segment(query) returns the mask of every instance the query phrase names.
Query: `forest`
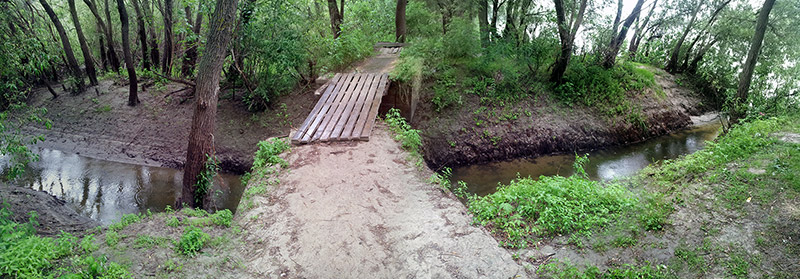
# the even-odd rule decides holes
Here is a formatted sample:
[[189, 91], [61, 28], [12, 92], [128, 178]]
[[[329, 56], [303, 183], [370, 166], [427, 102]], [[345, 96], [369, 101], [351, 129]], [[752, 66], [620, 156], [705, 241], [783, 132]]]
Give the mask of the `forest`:
[[[659, 258], [643, 266], [643, 261], [578, 267], [581, 263], [539, 255], [540, 239], [581, 250], [591, 241], [600, 255], [614, 249], [644, 249], [646, 236], [664, 237], [665, 230], [679, 230], [681, 207], [697, 209], [683, 202], [711, 191], [720, 197], [709, 211], [741, 212], [747, 221], [769, 216], [756, 230], [770, 230], [760, 249], [778, 248], [781, 234], [797, 238], [800, 157], [796, 135], [800, 95], [800, 0], [149, 0], [0, 0], [0, 152], [4, 157], [3, 184], [15, 185], [41, 157], [41, 149], [90, 125], [87, 135], [124, 144], [104, 151], [137, 164], [149, 164], [181, 170], [181, 182], [164, 213], [127, 215], [111, 226], [64, 236], [37, 236], [35, 215], [19, 217], [0, 207], [0, 277], [137, 278], [150, 274], [105, 256], [129, 224], [177, 220], [175, 246], [188, 270], [194, 256], [211, 237], [201, 229], [213, 230], [214, 241], [240, 243], [240, 236], [231, 236], [229, 230], [247, 229], [253, 208], [245, 205], [269, 194], [267, 185], [281, 185], [281, 169], [296, 168], [284, 159], [307, 150], [281, 141], [301, 125], [319, 98], [314, 95], [342, 73], [368, 73], [364, 65], [381, 58], [379, 43], [402, 47], [386, 70], [393, 98], [410, 98], [410, 112], [381, 107], [380, 126], [394, 136], [416, 170], [431, 173], [430, 183], [455, 197], [472, 217], [472, 228], [485, 229], [514, 261], [525, 267], [522, 276], [553, 278], [629, 278], [732, 277], [797, 277], [797, 239], [775, 258], [732, 251], [734, 245], [691, 252], [686, 243], [669, 245], [670, 259], [680, 258], [689, 270]], [[627, 182], [599, 182], [586, 172], [589, 151], [641, 143], [690, 128], [706, 115], [713, 115], [715, 139], [699, 152], [651, 163]], [[567, 153], [571, 173], [544, 174], [541, 179], [514, 177], [493, 184], [489, 195], [478, 195], [454, 176], [453, 168]], [[228, 210], [218, 207], [219, 173], [244, 174], [242, 200]], [[159, 276], [196, 277], [194, 273], [164, 263], [157, 266]], [[759, 201], [758, 214], [729, 206], [755, 197]], [[340, 273], [302, 273], [302, 268], [291, 271], [289, 277], [344, 276]], [[765, 208], [773, 199], [790, 209], [787, 217]], [[697, 185], [734, 185], [720, 191], [694, 189]], [[79, 147], [93, 150], [92, 139], [71, 139]], [[168, 237], [148, 240], [151, 246], [171, 246]], [[246, 270], [236, 276], [276, 275]], [[695, 237], [690, 244], [705, 245], [705, 238]], [[340, 148], [333, 144], [308, 144], [322, 148]], [[789, 193], [773, 189], [786, 182]], [[614, 239], [599, 243], [592, 234]]]

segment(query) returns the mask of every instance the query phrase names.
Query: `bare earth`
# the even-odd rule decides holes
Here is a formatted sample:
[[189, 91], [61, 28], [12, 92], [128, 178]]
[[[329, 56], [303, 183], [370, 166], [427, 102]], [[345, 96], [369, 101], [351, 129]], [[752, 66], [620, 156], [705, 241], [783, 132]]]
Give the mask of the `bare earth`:
[[526, 271], [513, 260], [509, 252], [499, 247], [495, 239], [483, 229], [472, 225], [464, 206], [457, 199], [425, 181], [431, 173], [427, 168], [421, 171], [406, 160], [407, 155], [391, 137], [383, 125], [379, 124], [374, 131], [370, 141], [329, 144], [318, 144], [296, 147], [287, 156], [290, 168], [279, 175], [279, 184], [267, 195], [254, 197], [254, 208], [238, 212], [236, 220], [244, 230], [243, 242], [248, 244], [241, 253], [251, 277], [334, 278], [502, 278], [527, 277]]

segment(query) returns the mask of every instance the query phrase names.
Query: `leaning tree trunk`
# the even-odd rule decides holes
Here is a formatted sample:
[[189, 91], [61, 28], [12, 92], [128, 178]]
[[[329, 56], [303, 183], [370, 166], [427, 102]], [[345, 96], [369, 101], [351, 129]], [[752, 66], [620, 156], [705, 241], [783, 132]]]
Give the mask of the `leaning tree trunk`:
[[698, 13], [704, 2], [699, 1], [693, 12], [691, 19], [685, 29], [681, 36], [672, 50], [670, 58], [665, 68], [668, 72], [673, 73], [677, 71], [677, 69], [680, 52], [682, 45], [695, 22]]
[[66, 59], [67, 64], [72, 74], [77, 80], [78, 92], [83, 92], [84, 88], [84, 82], [81, 70], [75, 57], [68, 37], [64, 28], [59, 19], [49, 4], [44, 0], [39, 0], [45, 11], [53, 23], [59, 36], [61, 40]]
[[164, 53], [162, 57], [161, 64], [162, 73], [168, 76], [172, 75], [171, 74], [173, 55], [173, 7], [174, 5], [172, 0], [165, 0], [163, 9], [164, 31]]
[[630, 15], [624, 20], [621, 30], [617, 33], [615, 30], [616, 37], [612, 38], [611, 42], [605, 54], [604, 60], [602, 64], [603, 68], [609, 69], [614, 66], [616, 62], [616, 58], [623, 42], [631, 25], [635, 19], [639, 16], [644, 0], [638, 0], [636, 5]]
[[687, 70], [688, 73], [692, 74], [696, 74], [697, 68], [698, 70], [699, 63], [703, 58], [706, 52], [712, 48], [714, 44], [718, 42], [718, 38], [714, 38], [712, 41], [705, 46], [700, 49], [700, 50], [695, 56], [692, 60]]
[[[106, 72], [110, 63], [113, 68], [112, 58], [109, 55], [109, 53], [113, 47], [112, 42], [113, 44], [110, 34], [109, 27], [104, 21], [97, 8], [97, 6], [94, 0], [82, 0], [89, 8], [91, 12], [94, 16], [99, 29], [102, 34], [99, 39], [100, 43], [100, 48], [101, 56], [103, 63], [103, 67]], [[106, 40], [108, 44], [104, 43]], [[115, 71], [119, 69], [116, 67]]]
[[637, 52], [642, 38], [646, 34], [642, 31], [647, 29], [650, 20], [657, 6], [658, 0], [655, 0], [652, 5], [653, 5], [648, 14], [641, 25], [639, 25], [634, 34], [629, 46], [629, 52], [631, 58], [635, 58]]
[[96, 70], [94, 66], [94, 61], [92, 57], [91, 52], [84, 36], [80, 22], [77, 13], [76, 9], [75, 0], [68, 0], [69, 9], [76, 31], [81, 49], [84, 59], [84, 63], [86, 70], [87, 76], [89, 77], [90, 83], [93, 86], [97, 85], [98, 83]]
[[121, 25], [121, 32], [123, 47], [123, 55], [129, 78], [129, 95], [128, 106], [134, 106], [139, 103], [137, 92], [137, 78], [136, 74], [130, 46], [129, 33], [129, 27], [127, 10], [124, 3], [124, 0], [117, 0], [117, 6], [119, 13]]
[[396, 42], [400, 43], [404, 43], [406, 40], [406, 8], [408, 0], [397, 0], [395, 17], [396, 33]]
[[753, 37], [748, 55], [745, 61], [744, 67], [741, 73], [732, 113], [731, 118], [731, 122], [735, 124], [745, 117], [748, 105], [747, 106], [748, 93], [752, 78], [763, 41], [768, 22], [769, 15], [774, 5], [775, 0], [766, 0], [761, 10], [756, 24], [755, 33]]
[[341, 34], [341, 24], [343, 20], [344, 4], [344, 0], [341, 0], [341, 11], [337, 5], [337, 0], [328, 0], [328, 5], [330, 17], [332, 34], [334, 38], [338, 38]]
[[145, 25], [144, 16], [142, 9], [138, 0], [132, 0], [132, 4], [134, 8], [136, 15], [137, 25], [137, 32], [141, 47], [143, 68], [149, 70], [151, 66], [150, 65], [150, 61], [148, 55], [148, 51], [146, 27]]
[[218, 0], [209, 27], [206, 51], [200, 61], [196, 83], [196, 93], [197, 97], [187, 151], [187, 157], [184, 169], [183, 184], [181, 194], [176, 201], [176, 208], [185, 205], [193, 207], [200, 206], [207, 206], [209, 202], [207, 194], [202, 191], [198, 192], [197, 184], [198, 176], [203, 170], [208, 156], [214, 156], [214, 136], [220, 75], [223, 66], [227, 48], [232, 36], [232, 28], [235, 22], [235, 16], [237, 0]]
[[111, 20], [110, 5], [108, 0], [105, 0], [105, 10], [107, 26], [107, 42], [108, 46], [107, 53], [107, 57], [115, 71], [119, 72], [121, 65], [114, 46], [113, 31], [113, 25]]

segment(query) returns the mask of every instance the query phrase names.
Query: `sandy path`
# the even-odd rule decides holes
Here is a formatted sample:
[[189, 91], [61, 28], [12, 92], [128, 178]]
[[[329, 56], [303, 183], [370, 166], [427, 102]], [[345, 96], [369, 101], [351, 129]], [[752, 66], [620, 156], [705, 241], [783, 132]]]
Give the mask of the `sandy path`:
[[327, 278], [508, 278], [526, 276], [525, 270], [513, 260], [511, 254], [503, 248], [483, 229], [471, 225], [471, 219], [462, 203], [425, 181], [430, 171], [419, 171], [405, 160], [406, 154], [379, 123], [369, 142], [357, 142], [328, 144], [324, 143], [294, 147], [288, 157], [291, 169], [280, 176], [281, 183], [266, 197], [256, 197], [254, 208], [236, 215], [238, 220], [245, 230], [244, 241], [250, 245], [243, 251], [248, 269], [254, 277]]

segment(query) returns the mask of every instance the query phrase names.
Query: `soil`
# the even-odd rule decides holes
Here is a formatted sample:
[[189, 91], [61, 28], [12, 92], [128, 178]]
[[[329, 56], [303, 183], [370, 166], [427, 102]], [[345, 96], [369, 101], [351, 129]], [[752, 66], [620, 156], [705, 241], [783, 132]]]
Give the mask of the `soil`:
[[[512, 259], [511, 253], [498, 246], [498, 242], [483, 228], [471, 225], [471, 218], [464, 206], [449, 192], [425, 181], [433, 172], [408, 162], [408, 155], [393, 139], [383, 124], [378, 124], [369, 142], [350, 142], [306, 145], [293, 148], [287, 156], [289, 171], [281, 172], [274, 181], [280, 181], [269, 194], [254, 197], [252, 209], [240, 209], [234, 220], [244, 229], [243, 243], [249, 243], [241, 253], [251, 277], [328, 278], [507, 278], [527, 275], [526, 271]], [[248, 187], [255, 187], [268, 181], [251, 181]]]
[[[507, 103], [491, 106], [482, 105], [479, 97], [472, 94], [463, 94], [463, 104], [455, 108], [449, 108], [437, 113], [431, 101], [422, 101], [412, 122], [414, 127], [422, 131], [425, 158], [430, 167], [437, 170], [446, 167], [453, 167], [523, 157], [536, 157], [545, 155], [570, 153], [582, 150], [591, 150], [639, 142], [680, 130], [692, 124], [691, 116], [701, 115], [704, 111], [701, 100], [691, 89], [680, 86], [676, 81], [677, 77], [655, 68], [647, 68], [655, 73], [656, 82], [663, 88], [664, 97], [650, 89], [638, 94], [629, 93], [632, 103], [641, 107], [647, 129], [626, 121], [627, 114], [610, 118], [602, 115], [594, 109], [585, 107], [567, 107], [545, 94], [537, 94], [516, 104]], [[422, 100], [430, 100], [432, 92], [423, 92]], [[499, 120], [503, 115], [515, 115], [513, 120]]]
[[[160, 85], [148, 80], [141, 81], [142, 89], [139, 93], [140, 104], [134, 107], [127, 106], [127, 82], [106, 79], [76, 97], [57, 89], [60, 97], [53, 99], [46, 89], [35, 90], [30, 104], [47, 108], [47, 117], [53, 121], [53, 128], [48, 130], [35, 126], [25, 127], [24, 132], [33, 135], [44, 134], [45, 140], [36, 147], [60, 150], [99, 159], [143, 165], [176, 168], [180, 169], [184, 164], [189, 133], [194, 107], [194, 99], [183, 96], [184, 92], [172, 93], [183, 88], [182, 84], [170, 83]], [[241, 101], [242, 90], [221, 90], [218, 108], [216, 138], [216, 152], [221, 161], [222, 172], [241, 174], [249, 170], [259, 141], [270, 137], [287, 136], [291, 128], [300, 125], [317, 101], [312, 92], [319, 84], [304, 88], [300, 88], [285, 96], [280, 97], [273, 103], [273, 107], [261, 112], [251, 113]]]
[[100, 223], [90, 218], [80, 215], [65, 201], [44, 192], [8, 185], [0, 184], [0, 207], [8, 209], [11, 213], [11, 220], [18, 223], [28, 223], [31, 217], [30, 212], [37, 211], [35, 227], [37, 234], [49, 236], [55, 236], [62, 232], [71, 233], [77, 236], [81, 236], [91, 229], [98, 227]]

